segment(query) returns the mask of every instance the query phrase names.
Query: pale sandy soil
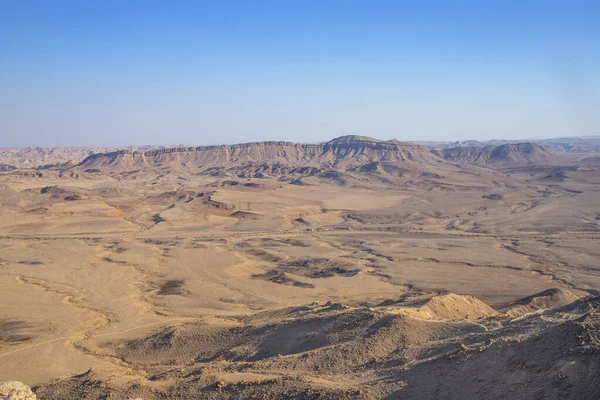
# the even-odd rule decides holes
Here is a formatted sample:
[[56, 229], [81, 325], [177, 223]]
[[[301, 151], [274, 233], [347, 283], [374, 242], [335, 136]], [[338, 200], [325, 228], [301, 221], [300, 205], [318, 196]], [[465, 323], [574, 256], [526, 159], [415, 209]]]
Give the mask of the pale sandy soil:
[[[502, 336], [521, 341], [546, 329], [543, 321], [511, 326], [503, 313], [509, 303], [551, 288], [568, 291], [569, 300], [596, 293], [600, 286], [600, 185], [597, 168], [570, 172], [565, 180], [549, 183], [531, 171], [498, 172], [473, 168], [468, 175], [448, 171], [448, 177], [398, 182], [397, 186], [368, 176], [350, 176], [344, 186], [317, 179], [305, 187], [271, 179], [239, 179], [239, 186], [222, 186], [223, 179], [187, 173], [159, 175], [147, 172], [126, 178], [80, 172], [77, 178], [46, 170], [42, 177], [11, 173], [0, 173], [0, 381], [17, 380], [36, 387], [45, 398], [100, 398], [107, 391], [146, 398], [188, 398], [194, 389], [204, 391], [197, 398], [291, 397], [310, 398], [316, 394], [336, 398], [415, 398], [414, 390], [422, 385], [416, 373], [430, 374], [439, 354], [451, 354], [461, 343], [474, 354]], [[584, 314], [566, 311], [559, 317], [566, 321]], [[531, 378], [541, 394], [547, 393], [537, 375]], [[82, 389], [84, 380], [99, 382], [95, 389]], [[426, 304], [430, 297], [448, 293], [454, 294]], [[490, 398], [501, 398], [506, 392], [488, 392]], [[437, 397], [436, 393], [424, 390], [421, 398]], [[598, 355], [587, 355], [589, 363], [597, 363]], [[480, 336], [498, 328], [496, 336]], [[448, 379], [463, 379], [454, 371]], [[574, 380], [578, 372], [564, 372]]]

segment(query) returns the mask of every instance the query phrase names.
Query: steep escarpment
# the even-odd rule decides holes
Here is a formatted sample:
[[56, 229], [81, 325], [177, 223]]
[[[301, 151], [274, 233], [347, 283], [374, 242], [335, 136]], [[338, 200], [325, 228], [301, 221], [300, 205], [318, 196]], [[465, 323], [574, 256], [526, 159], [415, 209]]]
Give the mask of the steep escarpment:
[[137, 167], [141, 167], [147, 164], [145, 156], [143, 152], [128, 150], [119, 150], [114, 152], [95, 154], [89, 156], [76, 166], [84, 169], [117, 168], [124, 169]]
[[186, 147], [153, 150], [142, 152], [127, 150], [89, 156], [76, 166], [79, 170], [96, 169], [119, 171], [130, 170], [147, 166], [162, 169], [208, 170], [210, 168], [246, 168], [250, 166], [261, 166], [265, 171], [273, 166], [280, 169], [318, 167], [346, 169], [350, 167], [372, 162], [382, 161], [429, 164], [440, 161], [438, 157], [421, 145], [391, 141], [384, 141], [356, 136], [345, 136], [325, 143], [315, 144], [303, 144], [288, 142], [261, 142], [231, 145]]
[[498, 146], [476, 147], [459, 147], [436, 151], [433, 152], [445, 160], [452, 162], [464, 164], [489, 165], [523, 165], [535, 163], [539, 163], [546, 164], [557, 158], [554, 154], [546, 148], [534, 143], [518, 143], [516, 144], [506, 144]]

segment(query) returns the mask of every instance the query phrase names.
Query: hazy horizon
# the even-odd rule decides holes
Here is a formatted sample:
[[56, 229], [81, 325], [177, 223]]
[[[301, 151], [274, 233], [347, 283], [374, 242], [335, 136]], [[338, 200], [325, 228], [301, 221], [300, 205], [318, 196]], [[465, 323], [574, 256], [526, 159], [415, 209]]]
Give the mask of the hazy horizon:
[[[55, 146], [27, 145], [29, 146], [2, 146], [0, 143], [0, 149], [37, 148], [66, 148], [70, 147], [77, 148], [124, 148], [161, 147], [167, 148], [193, 146], [191, 147], [230, 145], [242, 144], [260, 142], [266, 141], [256, 141], [226, 142], [204, 143], [141, 143], [125, 145], [105, 144], [107, 145], [77, 145]], [[382, 141], [395, 139], [402, 142], [427, 143], [434, 143], [439, 142], [444, 143], [477, 141], [481, 143], [496, 142], [534, 142], [548, 140], [571, 140], [575, 139], [588, 140], [600, 139], [600, 136], [592, 135], [586, 136], [555, 137], [541, 138], [530, 138], [508, 139], [499, 138], [485, 139], [427, 140], [403, 140], [395, 138], [384, 139], [370, 136], [369, 138], [381, 140]], [[274, 141], [289, 142], [303, 144], [313, 144], [324, 143], [340, 137], [336, 136], [325, 140], [315, 141], [274, 140]], [[367, 136], [365, 135], [354, 135], [357, 136]]]
[[73, 0], [38, 4], [19, 2], [4, 5], [0, 21], [0, 147], [57, 147], [68, 146], [117, 147], [187, 143], [198, 145], [228, 144], [261, 141], [321, 142], [347, 134], [405, 141], [518, 140], [600, 135], [600, 25], [600, 4], [593, 2], [528, 1], [517, 4], [484, 4], [466, 1], [457, 6], [436, 0], [412, 6], [391, 2], [249, 2], [141, 2], [84, 4]]

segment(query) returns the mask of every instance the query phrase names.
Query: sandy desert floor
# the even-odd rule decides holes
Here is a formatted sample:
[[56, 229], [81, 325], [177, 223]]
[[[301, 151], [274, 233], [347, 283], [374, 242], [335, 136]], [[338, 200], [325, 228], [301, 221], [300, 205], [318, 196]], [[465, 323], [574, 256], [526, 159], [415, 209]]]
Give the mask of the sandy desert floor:
[[[572, 170], [552, 181], [548, 171], [513, 170], [500, 172], [482, 169], [475, 175], [460, 174], [395, 185], [358, 174], [342, 185], [320, 180], [299, 186], [272, 179], [224, 179], [192, 174], [140, 174], [130, 177], [80, 173], [71, 175], [49, 170], [40, 175], [22, 170], [0, 173], [0, 380], [17, 380], [34, 387], [40, 398], [437, 398], [505, 397], [518, 386], [520, 398], [596, 393], [599, 383], [588, 375], [600, 368], [598, 350], [549, 360], [540, 338], [567, 351], [573, 338], [589, 345], [599, 339], [576, 338], [581, 333], [566, 322], [598, 324], [593, 296], [600, 295], [600, 174], [595, 167]], [[552, 388], [543, 383], [561, 372], [565, 377]]]

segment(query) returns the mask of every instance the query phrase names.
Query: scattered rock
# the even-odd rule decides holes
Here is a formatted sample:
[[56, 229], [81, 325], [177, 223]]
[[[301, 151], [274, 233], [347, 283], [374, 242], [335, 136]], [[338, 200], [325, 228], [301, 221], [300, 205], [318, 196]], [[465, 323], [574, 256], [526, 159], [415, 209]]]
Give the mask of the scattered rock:
[[502, 200], [504, 197], [500, 194], [486, 194], [488, 195], [483, 195], [482, 198], [490, 200]]
[[5, 382], [0, 382], [0, 400], [36, 400], [37, 398], [29, 386], [17, 381], [7, 381]]

